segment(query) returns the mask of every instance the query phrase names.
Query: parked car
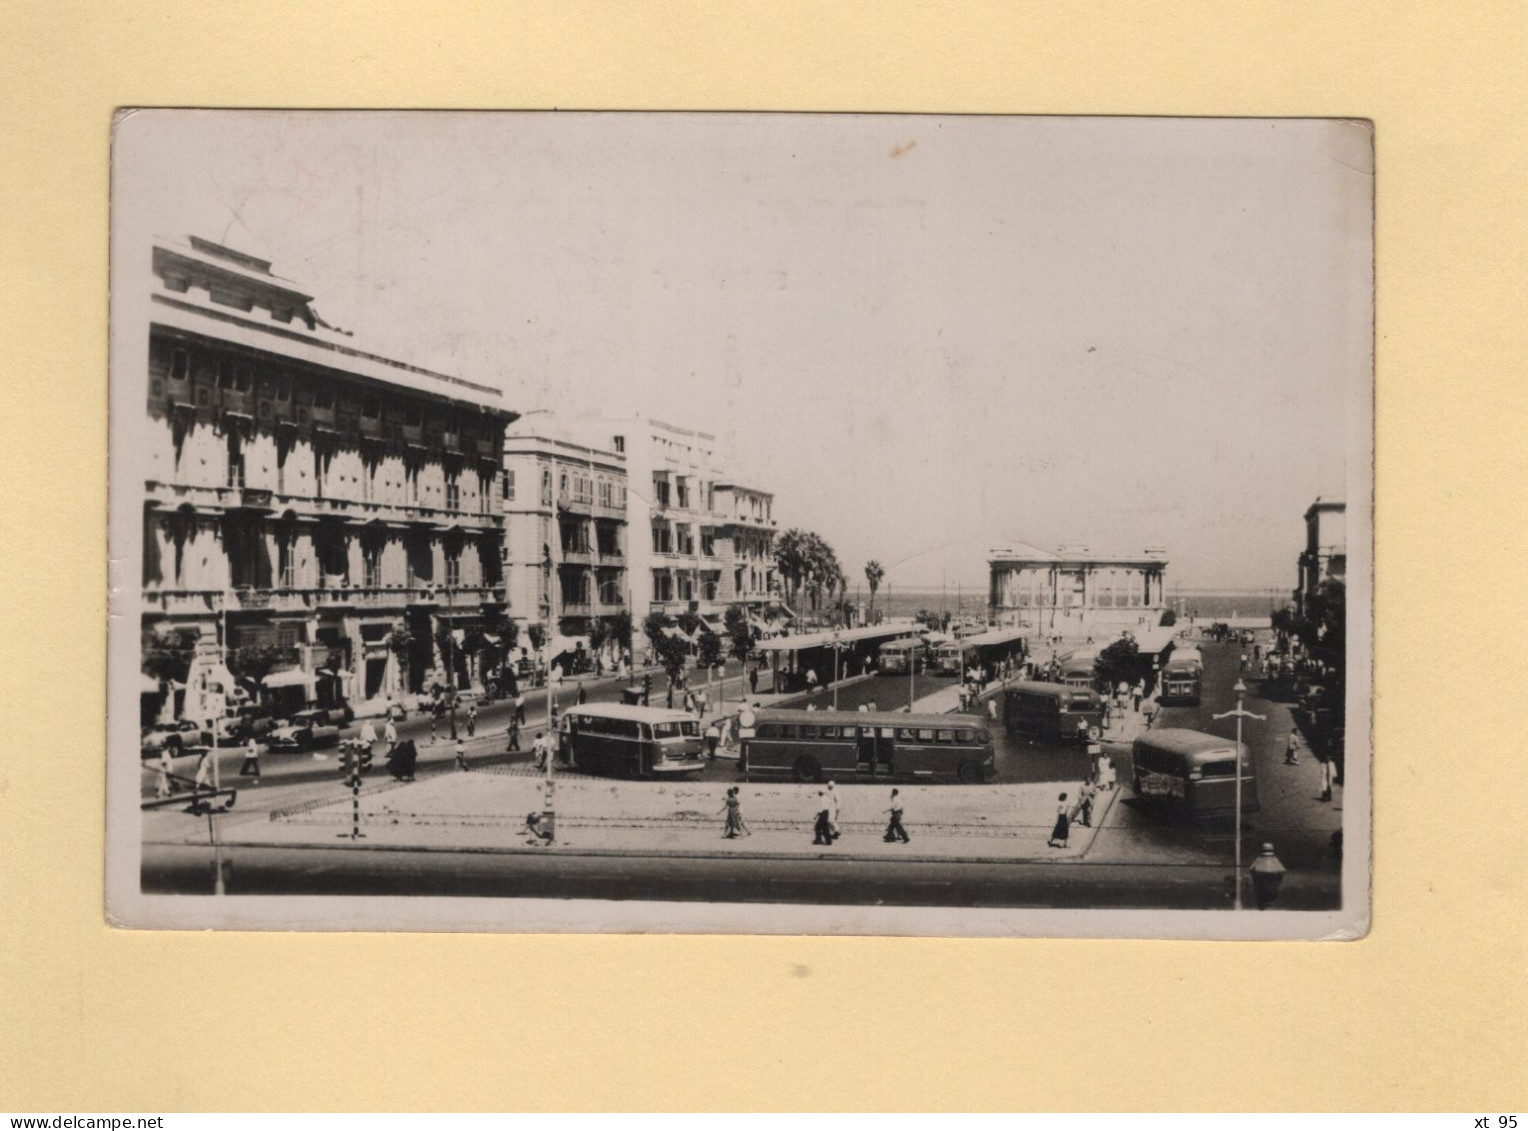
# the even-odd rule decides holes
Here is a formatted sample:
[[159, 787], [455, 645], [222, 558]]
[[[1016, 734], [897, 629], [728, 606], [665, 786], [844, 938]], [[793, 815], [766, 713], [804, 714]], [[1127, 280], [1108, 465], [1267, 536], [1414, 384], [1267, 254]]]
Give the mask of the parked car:
[[220, 742], [231, 744], [243, 743], [252, 737], [259, 738], [269, 733], [277, 724], [267, 708], [248, 704], [230, 710], [217, 724], [217, 736]]
[[160, 724], [144, 729], [141, 738], [141, 757], [156, 756], [162, 748], [167, 747], [177, 750], [188, 750], [193, 747], [211, 745], [212, 735], [197, 723], [190, 720], [181, 720], [170, 724]]
[[340, 727], [346, 726], [354, 721], [354, 710], [347, 704], [337, 704], [328, 706], [315, 706], [307, 708], [301, 713], [306, 714], [310, 713], [321, 716], [327, 722]]
[[313, 750], [339, 743], [340, 728], [328, 720], [326, 711], [319, 709], [298, 712], [271, 730], [266, 739], [269, 750], [276, 752], [300, 752]]

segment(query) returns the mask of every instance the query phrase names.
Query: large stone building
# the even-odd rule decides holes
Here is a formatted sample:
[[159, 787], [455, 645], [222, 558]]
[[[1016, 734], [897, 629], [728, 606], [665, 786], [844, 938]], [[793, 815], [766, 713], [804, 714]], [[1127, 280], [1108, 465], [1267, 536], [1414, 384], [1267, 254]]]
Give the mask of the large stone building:
[[1066, 544], [1054, 553], [1016, 542], [990, 550], [989, 621], [1001, 627], [1032, 627], [1038, 635], [1056, 635], [1071, 639], [1106, 636], [1123, 629], [1133, 630], [1157, 625], [1166, 606], [1165, 587], [1166, 556], [1163, 550], [1149, 547], [1139, 554], [1121, 555], [1094, 554], [1086, 545]]
[[724, 563], [722, 599], [727, 603], [738, 603], [756, 609], [777, 600], [778, 590], [773, 542], [779, 525], [773, 516], [773, 494], [731, 483], [718, 483], [715, 489], [714, 500], [719, 523], [720, 553]]
[[223, 685], [251, 650], [276, 659], [261, 693], [293, 703], [350, 701], [355, 706], [417, 688], [432, 668], [467, 666], [452, 650], [468, 631], [502, 618], [500, 475], [504, 428], [512, 419], [497, 389], [362, 352], [320, 319], [308, 294], [272, 273], [269, 263], [193, 236], [187, 244], [159, 239], [152, 251], [144, 510], [143, 593], [146, 654], [164, 640], [193, 640], [203, 687], [210, 669]]
[[1295, 610], [1303, 615], [1310, 599], [1325, 581], [1345, 581], [1346, 557], [1346, 527], [1345, 502], [1326, 499], [1318, 497], [1306, 511], [1304, 517], [1307, 529], [1306, 545], [1298, 560], [1299, 582], [1294, 594]]
[[503, 497], [505, 517], [505, 576], [512, 619], [524, 629], [537, 624], [548, 630], [548, 640], [587, 636], [592, 622], [604, 621], [607, 627], [629, 608], [626, 560], [628, 487], [625, 455], [568, 439], [546, 417], [532, 417], [512, 427], [505, 439]]
[[627, 518], [630, 535], [627, 546], [632, 614], [638, 624], [650, 613], [694, 612], [719, 632], [727, 605], [738, 602], [759, 603], [767, 599], [773, 584], [773, 498], [768, 493], [735, 485], [722, 469], [714, 436], [639, 415], [583, 421], [583, 434], [594, 444], [625, 456], [628, 476]]

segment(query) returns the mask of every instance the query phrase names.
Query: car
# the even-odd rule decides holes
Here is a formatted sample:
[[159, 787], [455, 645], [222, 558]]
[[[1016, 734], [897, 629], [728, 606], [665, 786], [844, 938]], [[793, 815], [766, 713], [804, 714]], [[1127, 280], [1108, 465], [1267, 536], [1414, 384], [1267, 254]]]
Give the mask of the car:
[[193, 720], [180, 720], [169, 724], [160, 724], [144, 729], [141, 738], [141, 757], [156, 756], [162, 748], [169, 747], [174, 750], [188, 750], [193, 747], [211, 745], [212, 734]]
[[328, 720], [326, 712], [320, 709], [298, 712], [272, 729], [265, 739], [269, 750], [273, 752], [303, 752], [337, 744], [340, 732], [339, 727]]
[[215, 725], [219, 742], [233, 744], [243, 743], [250, 738], [259, 738], [269, 733], [276, 725], [276, 721], [265, 707], [247, 704], [231, 710]]
[[340, 727], [347, 726], [354, 721], [354, 710], [347, 704], [343, 703], [329, 706], [313, 706], [300, 713], [320, 716], [327, 722]]

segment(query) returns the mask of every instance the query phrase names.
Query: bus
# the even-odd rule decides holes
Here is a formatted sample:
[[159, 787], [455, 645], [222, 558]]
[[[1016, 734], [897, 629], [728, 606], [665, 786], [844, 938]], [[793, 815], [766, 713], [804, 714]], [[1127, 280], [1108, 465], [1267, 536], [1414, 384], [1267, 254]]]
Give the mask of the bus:
[[964, 648], [959, 641], [948, 641], [937, 646], [932, 653], [931, 666], [933, 673], [941, 675], [962, 676], [964, 669]]
[[1003, 693], [1005, 727], [1009, 733], [1056, 742], [1095, 740], [1101, 736], [1104, 704], [1101, 696], [1089, 687], [1077, 687], [1059, 683], [1021, 681], [1007, 685]]
[[880, 672], [885, 673], [907, 673], [916, 671], [921, 664], [925, 646], [922, 640], [916, 636], [892, 641], [880, 645], [878, 652]]
[[[1136, 797], [1165, 807], [1170, 813], [1187, 818], [1226, 816], [1234, 812], [1237, 769], [1237, 741], [1190, 729], [1167, 728], [1150, 732], [1133, 742], [1133, 784]], [[1255, 812], [1259, 807], [1254, 770], [1243, 743], [1241, 753], [1242, 811]]]
[[1060, 664], [1059, 681], [1067, 686], [1077, 688], [1094, 688], [1096, 679], [1095, 664], [1097, 650], [1092, 647], [1075, 651]]
[[649, 777], [678, 775], [700, 771], [704, 766], [702, 737], [694, 715], [664, 708], [611, 704], [587, 704], [570, 708], [560, 721], [557, 738], [560, 758], [579, 771], [627, 777]]
[[1181, 648], [1177, 647], [1171, 652], [1162, 670], [1160, 678], [1159, 702], [1164, 704], [1179, 703], [1196, 706], [1200, 704], [1203, 673], [1203, 659], [1198, 647], [1186, 646]]
[[743, 738], [740, 771], [746, 777], [784, 777], [800, 782], [818, 782], [828, 778], [845, 781], [894, 781], [984, 783], [996, 778], [995, 754], [987, 719], [975, 715], [889, 712], [848, 712], [766, 709], [757, 713], [752, 734]]

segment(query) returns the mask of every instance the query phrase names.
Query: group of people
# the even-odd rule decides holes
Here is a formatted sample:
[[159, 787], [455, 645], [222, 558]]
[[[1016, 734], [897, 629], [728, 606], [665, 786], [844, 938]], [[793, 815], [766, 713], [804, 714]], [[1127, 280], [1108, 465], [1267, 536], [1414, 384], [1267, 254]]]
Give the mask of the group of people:
[[1089, 754], [1093, 760], [1089, 775], [1080, 786], [1075, 799], [1069, 800], [1069, 793], [1065, 791], [1059, 794], [1055, 821], [1048, 842], [1048, 847], [1064, 849], [1069, 847], [1070, 828], [1074, 824], [1091, 828], [1095, 804], [1099, 793], [1114, 790], [1117, 786], [1117, 774], [1112, 761], [1096, 743], [1089, 746]]

